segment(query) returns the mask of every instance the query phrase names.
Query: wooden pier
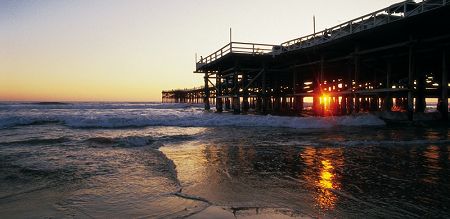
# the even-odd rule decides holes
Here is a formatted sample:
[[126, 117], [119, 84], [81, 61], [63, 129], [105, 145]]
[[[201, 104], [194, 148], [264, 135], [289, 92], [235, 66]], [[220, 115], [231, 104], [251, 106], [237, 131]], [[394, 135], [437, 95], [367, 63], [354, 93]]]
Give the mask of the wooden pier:
[[[204, 74], [204, 86], [198, 89], [163, 91], [163, 102], [183, 102], [204, 103], [206, 109], [210, 109], [210, 104], [215, 104], [217, 112], [231, 111], [237, 114], [251, 111], [263, 114], [302, 114], [307, 113], [320, 116], [333, 115], [345, 115], [359, 112], [374, 111], [398, 111], [405, 112], [411, 121], [416, 113], [424, 113], [427, 98], [436, 98], [438, 102], [437, 106], [444, 120], [448, 119], [448, 71], [450, 52], [450, 0], [426, 0], [420, 1], [405, 1], [310, 35], [288, 41], [278, 45], [232, 42], [196, 63], [195, 73]], [[305, 104], [312, 101], [310, 106]]]
[[[162, 103], [190, 103], [192, 104], [207, 103], [207, 102], [215, 104], [215, 87], [208, 87], [208, 89], [205, 89], [205, 87], [193, 87], [195, 88], [187, 89], [178, 89], [168, 90], [162, 91]], [[205, 96], [209, 96], [208, 100], [205, 100]], [[207, 94], [206, 92], [208, 92], [208, 95]]]

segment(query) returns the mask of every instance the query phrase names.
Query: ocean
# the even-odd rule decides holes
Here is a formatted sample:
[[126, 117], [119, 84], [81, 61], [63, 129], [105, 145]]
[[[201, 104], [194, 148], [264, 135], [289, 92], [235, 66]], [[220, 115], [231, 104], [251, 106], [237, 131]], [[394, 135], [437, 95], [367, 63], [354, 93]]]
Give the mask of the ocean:
[[320, 118], [222, 114], [202, 111], [202, 105], [146, 103], [30, 103], [0, 102], [0, 218], [304, 218], [450, 218], [450, 138], [448, 124], [436, 123], [387, 123], [370, 114], [352, 116]]

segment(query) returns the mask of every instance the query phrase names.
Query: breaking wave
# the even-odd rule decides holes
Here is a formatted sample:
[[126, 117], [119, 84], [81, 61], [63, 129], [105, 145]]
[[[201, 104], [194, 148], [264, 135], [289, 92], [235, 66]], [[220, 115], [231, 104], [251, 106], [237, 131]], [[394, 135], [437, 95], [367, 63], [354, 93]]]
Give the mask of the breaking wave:
[[178, 116], [172, 117], [169, 114], [167, 118], [162, 117], [146, 116], [137, 116], [135, 115], [111, 117], [103, 115], [98, 115], [89, 117], [77, 116], [56, 116], [56, 118], [47, 118], [35, 117], [23, 118], [12, 117], [0, 119], [0, 127], [5, 128], [21, 125], [25, 125], [42, 124], [55, 122], [59, 122], [70, 127], [79, 128], [119, 128], [134, 127], [157, 126], [203, 127], [216, 127], [225, 126], [248, 127], [278, 127], [304, 129], [311, 128], [319, 129], [322, 128], [329, 128], [337, 126], [380, 126], [385, 125], [384, 121], [375, 116], [371, 115], [348, 116], [329, 118], [307, 117], [283, 117], [277, 116], [237, 115], [224, 115], [209, 113], [202, 113], [183, 116]]
[[252, 115], [233, 115], [225, 113], [220, 114], [216, 113], [202, 111], [200, 107], [183, 104], [176, 104], [172, 105], [162, 104], [156, 105], [149, 108], [141, 108], [141, 104], [134, 108], [126, 104], [124, 108], [120, 108], [121, 104], [105, 108], [98, 107], [93, 109], [88, 109], [86, 105], [81, 105], [77, 108], [71, 109], [59, 109], [67, 105], [57, 105], [53, 108], [39, 109], [31, 110], [27, 108], [23, 109], [16, 109], [0, 111], [0, 128], [6, 128], [21, 125], [27, 125], [51, 123], [57, 122], [70, 127], [77, 128], [119, 128], [134, 127], [157, 126], [201, 127], [218, 127], [225, 126], [248, 127], [278, 127], [302, 129], [307, 129], [311, 128], [318, 129], [329, 128], [337, 126], [380, 126], [385, 125], [384, 121], [373, 115], [367, 114], [353, 116], [331, 117], [291, 117]]

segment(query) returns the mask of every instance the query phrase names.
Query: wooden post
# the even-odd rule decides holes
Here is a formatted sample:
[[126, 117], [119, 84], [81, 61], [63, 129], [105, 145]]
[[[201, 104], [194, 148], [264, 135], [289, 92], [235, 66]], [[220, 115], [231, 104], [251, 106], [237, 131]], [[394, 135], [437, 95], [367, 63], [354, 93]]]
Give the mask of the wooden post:
[[261, 84], [262, 89], [261, 93], [262, 99], [262, 113], [267, 113], [269, 101], [268, 99], [269, 99], [267, 95], [267, 89], [266, 84], [267, 86], [266, 77], [266, 70], [264, 67], [263, 72], [261, 76], [262, 78], [262, 86]]
[[348, 112], [347, 107], [347, 96], [345, 95], [344, 94], [341, 98], [340, 109], [341, 107], [341, 115], [347, 115]]
[[[320, 69], [318, 73], [316, 73], [312, 86], [313, 86], [313, 110], [315, 115], [324, 115], [324, 110], [320, 105], [320, 97], [322, 93], [322, 88], [321, 84], [325, 81], [323, 80], [324, 70], [324, 56], [321, 56], [320, 65], [319, 67]], [[325, 105], [324, 103], [323, 106]]]
[[442, 53], [442, 66], [441, 93], [441, 97], [439, 102], [440, 110], [442, 117], [443, 120], [448, 120], [448, 72], [447, 53], [445, 49]]
[[416, 86], [417, 90], [416, 100], [415, 111], [416, 112], [422, 113], [425, 112], [426, 104], [425, 100], [426, 82], [425, 83], [426, 79], [425, 72], [421, 71], [419, 71], [419, 74], [417, 78], [417, 82]]
[[240, 90], [239, 92], [240, 88], [238, 78], [238, 72], [235, 72], [233, 78], [234, 90], [233, 94], [232, 103], [233, 113], [236, 114], [240, 114], [240, 95], [239, 97]]
[[413, 114], [414, 108], [413, 104], [414, 102], [413, 98], [414, 78], [414, 68], [415, 66], [413, 54], [413, 47], [411, 46], [409, 47], [408, 64], [408, 91], [407, 104], [407, 108], [408, 120], [412, 121], [413, 119]]
[[[384, 99], [383, 104], [384, 102], [383, 108], [385, 111], [390, 112], [393, 106], [393, 102], [391, 92], [387, 92]], [[387, 89], [391, 89], [391, 79], [392, 69], [392, 65], [390, 61], [389, 60], [387, 64], [386, 79], [386, 87]]]
[[219, 71], [216, 75], [216, 112], [221, 112], [223, 111], [223, 107], [222, 90], [222, 81], [220, 72]]
[[273, 80], [273, 83], [274, 95], [273, 95], [275, 99], [274, 100], [274, 105], [273, 110], [278, 113], [281, 111], [281, 103], [280, 86], [279, 79], [277, 78]]
[[301, 96], [296, 96], [297, 92], [302, 93], [303, 91], [303, 80], [298, 80], [298, 72], [293, 72], [293, 85], [294, 103], [294, 111], [297, 113], [301, 112], [303, 109], [303, 97]]
[[322, 85], [324, 82], [324, 70], [325, 60], [323, 55], [321, 56], [320, 65], [320, 71], [319, 80]]
[[231, 107], [231, 103], [230, 98], [229, 98], [231, 94], [229, 86], [230, 84], [230, 80], [228, 76], [227, 75], [224, 79], [225, 83], [225, 88], [226, 89], [222, 90], [222, 94], [228, 97], [225, 98], [225, 109], [226, 111], [230, 111]]
[[252, 97], [250, 99], [250, 108], [254, 110], [256, 109], [255, 99], [256, 98]]
[[292, 73], [293, 73], [292, 82], [292, 94], [294, 98], [294, 103], [294, 107], [293, 107], [295, 112], [297, 112], [296, 107], [295, 105], [297, 101], [295, 99], [296, 99], [295, 95], [297, 92], [297, 74], [294, 70]]
[[225, 110], [228, 111], [231, 109], [231, 103], [229, 98], [226, 98], [225, 101]]
[[280, 97], [281, 101], [281, 112], [285, 113], [286, 111], [287, 113], [288, 109], [287, 96], [283, 93], [284, 94]]
[[247, 79], [248, 81], [247, 73], [243, 73], [242, 77], [242, 81], [243, 95], [242, 93], [243, 98], [242, 105], [242, 109], [243, 113], [247, 113], [249, 109], [249, 99], [248, 101], [249, 96], [248, 87], [246, 86], [248, 82]]
[[262, 111], [262, 98], [260, 92], [258, 92], [258, 96], [256, 98], [255, 110], [260, 113], [262, 113], [263, 109]]
[[312, 106], [314, 114], [316, 115], [320, 115], [321, 114], [320, 105], [320, 88], [319, 81], [317, 77], [315, 77], [312, 85], [313, 87], [313, 106]]
[[348, 72], [348, 91], [350, 91], [350, 94], [346, 95], [346, 100], [347, 110], [347, 114], [352, 114], [354, 110], [354, 96], [352, 92], [353, 92], [353, 68], [350, 66], [349, 65]]
[[204, 106], [205, 110], [210, 110], [210, 102], [209, 104], [210, 93], [208, 81], [209, 80], [208, 77], [209, 76], [208, 73], [205, 73], [204, 79], [205, 85], [204, 90], [205, 94], [204, 99]]
[[[354, 64], [354, 76], [355, 86], [359, 87], [358, 83], [359, 85], [360, 63], [360, 59], [358, 54], [359, 50], [359, 46], [357, 46], [355, 47]], [[360, 98], [358, 94], [355, 94], [355, 112], [359, 112], [361, 107], [360, 100]]]

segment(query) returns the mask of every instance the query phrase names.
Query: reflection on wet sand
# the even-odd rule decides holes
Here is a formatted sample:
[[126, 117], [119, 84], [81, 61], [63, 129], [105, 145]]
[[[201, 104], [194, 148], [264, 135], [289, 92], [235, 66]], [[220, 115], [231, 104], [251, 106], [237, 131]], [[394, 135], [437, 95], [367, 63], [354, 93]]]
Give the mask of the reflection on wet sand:
[[[178, 177], [183, 187], [183, 192], [203, 197], [218, 205], [223, 206], [266, 207], [276, 208], [289, 206], [293, 207], [297, 206], [308, 207], [309, 203], [315, 202], [318, 210], [311, 209], [301, 212], [309, 215], [314, 215], [316, 211], [333, 209], [338, 199], [337, 195], [330, 190], [340, 188], [339, 178], [335, 173], [333, 163], [344, 163], [332, 155], [341, 154], [339, 150], [334, 149], [307, 147], [303, 148], [295, 147], [283, 147], [273, 148], [269, 147], [233, 146], [201, 145], [199, 141], [179, 146], [165, 147], [161, 148], [168, 158], [174, 161], [177, 168]], [[298, 185], [292, 182], [283, 182], [283, 176], [293, 176], [307, 183]]]
[[341, 156], [335, 156], [341, 154], [341, 150], [338, 148], [317, 148], [309, 146], [304, 148], [304, 150], [299, 154], [307, 168], [303, 173], [302, 177], [310, 184], [315, 186], [317, 191], [314, 195], [314, 200], [316, 201], [316, 205], [321, 209], [326, 210], [333, 210], [338, 199], [338, 196], [331, 190], [340, 190], [340, 185], [339, 178], [335, 171], [335, 164], [338, 163], [342, 165], [343, 161]]
[[317, 201], [320, 207], [324, 209], [333, 209], [337, 199], [336, 195], [329, 190], [334, 188], [335, 190], [336, 186], [333, 182], [334, 175], [332, 172], [333, 166], [332, 166], [330, 161], [328, 160], [324, 160], [320, 163], [322, 164], [320, 175], [320, 179], [318, 185], [320, 188], [320, 192], [317, 198]]
[[[220, 139], [216, 141], [192, 141], [177, 145], [168, 145], [160, 149], [175, 163], [179, 179], [183, 187], [183, 192], [205, 198], [215, 206], [225, 206], [224, 209], [258, 208], [265, 209], [291, 209], [291, 215], [317, 217], [393, 217], [427, 215], [433, 216], [445, 214], [442, 210], [449, 200], [448, 191], [448, 145], [412, 145], [398, 146], [382, 145], [332, 146], [272, 145], [269, 141], [274, 136], [266, 136], [257, 140], [253, 139], [234, 138]], [[336, 134], [329, 139], [344, 139], [350, 137]], [[433, 190], [442, 192], [436, 193], [426, 186], [432, 186]], [[383, 133], [376, 137], [382, 138]]]

